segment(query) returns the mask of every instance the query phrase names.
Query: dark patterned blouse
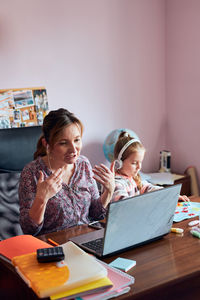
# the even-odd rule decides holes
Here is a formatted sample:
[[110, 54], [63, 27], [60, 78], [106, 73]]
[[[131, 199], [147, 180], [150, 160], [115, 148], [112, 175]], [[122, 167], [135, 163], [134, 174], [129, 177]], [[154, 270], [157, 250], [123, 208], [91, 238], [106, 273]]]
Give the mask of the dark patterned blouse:
[[35, 224], [29, 216], [29, 210], [33, 203], [36, 193], [37, 184], [39, 176], [39, 171], [42, 170], [44, 174], [44, 178], [46, 178], [52, 173], [45, 164], [41, 157], [38, 158], [25, 166], [21, 174], [19, 189], [20, 211], [20, 222], [23, 232], [27, 234], [37, 235], [60, 230], [65, 228], [82, 224], [86, 224], [95, 219], [100, 219], [104, 217], [106, 210], [103, 208], [99, 194], [98, 188], [96, 182], [93, 177], [92, 167], [88, 159], [84, 156], [80, 156], [75, 163], [75, 170], [68, 185], [64, 183], [62, 184], [62, 188], [56, 195], [49, 199], [47, 203], [43, 222], [39, 225]]

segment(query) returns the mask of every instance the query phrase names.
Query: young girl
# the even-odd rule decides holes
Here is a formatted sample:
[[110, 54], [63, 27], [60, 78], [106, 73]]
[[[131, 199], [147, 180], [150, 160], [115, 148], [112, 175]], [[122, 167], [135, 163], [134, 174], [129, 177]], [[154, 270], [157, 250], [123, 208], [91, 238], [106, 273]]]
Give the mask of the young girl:
[[[117, 201], [120, 199], [131, 197], [148, 192], [163, 188], [162, 187], [153, 185], [145, 180], [142, 180], [139, 172], [141, 169], [145, 153], [145, 149], [141, 142], [138, 139], [130, 137], [130, 136], [127, 132], [123, 131], [119, 136], [116, 144], [114, 150], [114, 161], [111, 166], [114, 164], [115, 170], [115, 188], [113, 196], [111, 201]], [[186, 196], [179, 196], [179, 200], [185, 201], [189, 201], [189, 198]]]

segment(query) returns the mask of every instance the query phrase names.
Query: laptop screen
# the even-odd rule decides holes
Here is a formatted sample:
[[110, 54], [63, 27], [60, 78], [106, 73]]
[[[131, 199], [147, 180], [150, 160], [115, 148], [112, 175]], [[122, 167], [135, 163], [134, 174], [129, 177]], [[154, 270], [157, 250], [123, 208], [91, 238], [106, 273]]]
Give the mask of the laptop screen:
[[104, 244], [103, 255], [105, 255], [116, 252], [120, 250], [151, 241], [160, 237], [168, 233], [169, 232], [173, 222], [173, 218], [180, 192], [181, 184], [176, 185], [140, 195], [114, 202], [109, 204], [107, 219], [107, 224], [104, 239]]

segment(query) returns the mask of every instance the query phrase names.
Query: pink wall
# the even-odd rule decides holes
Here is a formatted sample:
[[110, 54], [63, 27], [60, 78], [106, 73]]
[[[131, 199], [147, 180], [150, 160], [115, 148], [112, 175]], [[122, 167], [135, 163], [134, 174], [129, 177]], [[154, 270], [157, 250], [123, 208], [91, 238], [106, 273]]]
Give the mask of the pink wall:
[[182, 172], [190, 165], [196, 166], [198, 173], [200, 179], [199, 151], [200, 143], [198, 133], [200, 126], [200, 75], [200, 36], [199, 32], [200, 24], [200, 0], [167, 0], [166, 11], [166, 22], [167, 26], [166, 43], [166, 52], [167, 56], [166, 63], [166, 92], [167, 114], [167, 131], [166, 142], [168, 147], [172, 152], [172, 164], [177, 171]]
[[[48, 94], [50, 109], [65, 107], [72, 111], [80, 117], [85, 126], [83, 153], [87, 155], [92, 163], [105, 162], [102, 147], [105, 138], [110, 131], [116, 128], [126, 127], [135, 131], [139, 136], [147, 149], [147, 152], [143, 166], [143, 171], [148, 172], [157, 171], [159, 164], [159, 151], [166, 147], [165, 64], [165, 0], [103, 0], [99, 1], [89, 0], [8, 0], [0, 2], [0, 64], [1, 68], [0, 77], [0, 88], [11, 88], [37, 86], [46, 86]], [[177, 167], [181, 169], [180, 162]]]

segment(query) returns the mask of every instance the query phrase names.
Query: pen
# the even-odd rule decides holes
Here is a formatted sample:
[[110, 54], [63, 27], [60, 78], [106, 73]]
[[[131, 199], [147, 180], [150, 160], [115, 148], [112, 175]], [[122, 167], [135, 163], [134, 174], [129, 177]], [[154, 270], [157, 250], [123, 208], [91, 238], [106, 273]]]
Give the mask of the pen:
[[59, 244], [51, 239], [49, 238], [48, 239], [48, 243], [49, 241], [52, 245], [56, 246], [59, 246]]
[[100, 221], [94, 221], [90, 223], [87, 225], [92, 225], [98, 223]]
[[183, 229], [179, 228], [171, 228], [171, 232], [178, 233], [182, 233], [185, 231]]

